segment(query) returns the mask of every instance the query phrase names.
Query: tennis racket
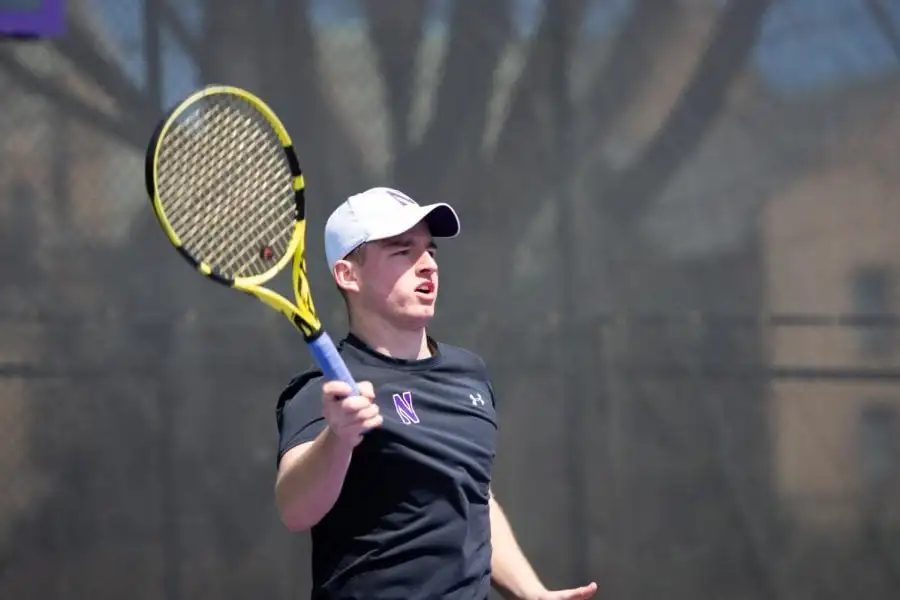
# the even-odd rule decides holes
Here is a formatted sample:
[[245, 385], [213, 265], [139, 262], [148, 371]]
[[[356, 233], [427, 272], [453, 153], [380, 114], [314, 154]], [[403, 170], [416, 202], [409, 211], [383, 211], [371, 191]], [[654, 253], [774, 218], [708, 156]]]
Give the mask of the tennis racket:
[[[305, 254], [305, 182], [290, 136], [276, 114], [258, 97], [238, 87], [217, 85], [200, 89], [178, 103], [159, 123], [148, 146], [145, 163], [146, 186], [154, 212], [168, 240], [197, 272], [217, 283], [250, 294], [285, 316], [302, 334], [317, 365], [329, 380], [342, 380], [359, 393], [357, 385], [316, 314], [307, 277]], [[265, 286], [292, 261], [293, 303]]]

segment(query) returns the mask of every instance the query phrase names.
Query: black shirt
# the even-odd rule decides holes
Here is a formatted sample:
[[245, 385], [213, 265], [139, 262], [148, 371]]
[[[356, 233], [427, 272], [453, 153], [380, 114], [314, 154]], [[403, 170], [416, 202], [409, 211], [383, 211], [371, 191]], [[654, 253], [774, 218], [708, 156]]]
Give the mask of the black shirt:
[[[485, 599], [489, 596], [491, 551], [489, 512], [489, 489], [497, 439], [497, 426], [493, 392], [484, 361], [472, 352], [444, 344], [434, 344], [433, 357], [420, 360], [405, 360], [383, 356], [351, 334], [337, 346], [355, 380], [372, 382], [384, 425], [368, 433], [355, 449], [341, 493], [332, 509], [311, 531], [313, 555], [313, 599]], [[277, 413], [280, 438], [278, 458], [295, 445], [314, 440], [325, 427], [321, 403], [322, 372], [312, 370], [295, 378], [280, 396]]]

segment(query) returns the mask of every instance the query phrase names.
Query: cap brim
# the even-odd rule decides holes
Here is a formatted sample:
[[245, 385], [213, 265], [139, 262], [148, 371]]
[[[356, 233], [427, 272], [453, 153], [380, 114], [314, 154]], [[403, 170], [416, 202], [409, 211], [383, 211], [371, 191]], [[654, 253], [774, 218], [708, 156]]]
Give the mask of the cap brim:
[[405, 233], [424, 220], [427, 224], [431, 235], [438, 238], [449, 238], [456, 237], [460, 230], [460, 222], [457, 214], [451, 206], [445, 203], [437, 203], [429, 205], [404, 207], [403, 216], [392, 220], [389, 226], [378, 232], [371, 232], [368, 241], [375, 241], [390, 238]]
[[425, 212], [424, 218], [429, 227], [432, 236], [443, 238], [452, 238], [457, 236], [460, 231], [460, 222], [457, 214], [453, 208], [449, 205], [444, 203], [435, 204], [424, 206]]

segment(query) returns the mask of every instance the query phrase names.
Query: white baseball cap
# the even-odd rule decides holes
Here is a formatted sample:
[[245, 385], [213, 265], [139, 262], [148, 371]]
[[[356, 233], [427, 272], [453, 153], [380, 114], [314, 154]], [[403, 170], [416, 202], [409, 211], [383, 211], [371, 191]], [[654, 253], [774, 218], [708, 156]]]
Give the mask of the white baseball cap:
[[456, 212], [450, 205], [443, 203], [420, 205], [407, 195], [395, 189], [384, 187], [376, 187], [351, 196], [335, 209], [325, 224], [325, 250], [329, 268], [332, 272], [336, 262], [343, 259], [354, 250], [365, 243], [397, 236], [411, 229], [424, 219], [428, 224], [432, 237], [451, 238], [457, 236], [460, 230], [460, 223]]

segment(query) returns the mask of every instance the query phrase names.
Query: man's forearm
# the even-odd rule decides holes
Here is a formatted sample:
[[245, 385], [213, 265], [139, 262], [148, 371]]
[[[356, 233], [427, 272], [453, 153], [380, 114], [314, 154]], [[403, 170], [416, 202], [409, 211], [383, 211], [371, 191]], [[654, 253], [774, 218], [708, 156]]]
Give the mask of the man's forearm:
[[517, 542], [505, 513], [492, 495], [490, 502], [490, 514], [492, 549], [492, 559], [491, 564], [493, 585], [505, 598], [521, 600], [536, 598], [543, 594], [546, 590], [528, 561]]
[[291, 450], [283, 457], [276, 483], [275, 497], [282, 521], [289, 530], [296, 531], [306, 530], [314, 525], [331, 510], [340, 493], [352, 455], [352, 449], [344, 444], [326, 428], [312, 443]]

